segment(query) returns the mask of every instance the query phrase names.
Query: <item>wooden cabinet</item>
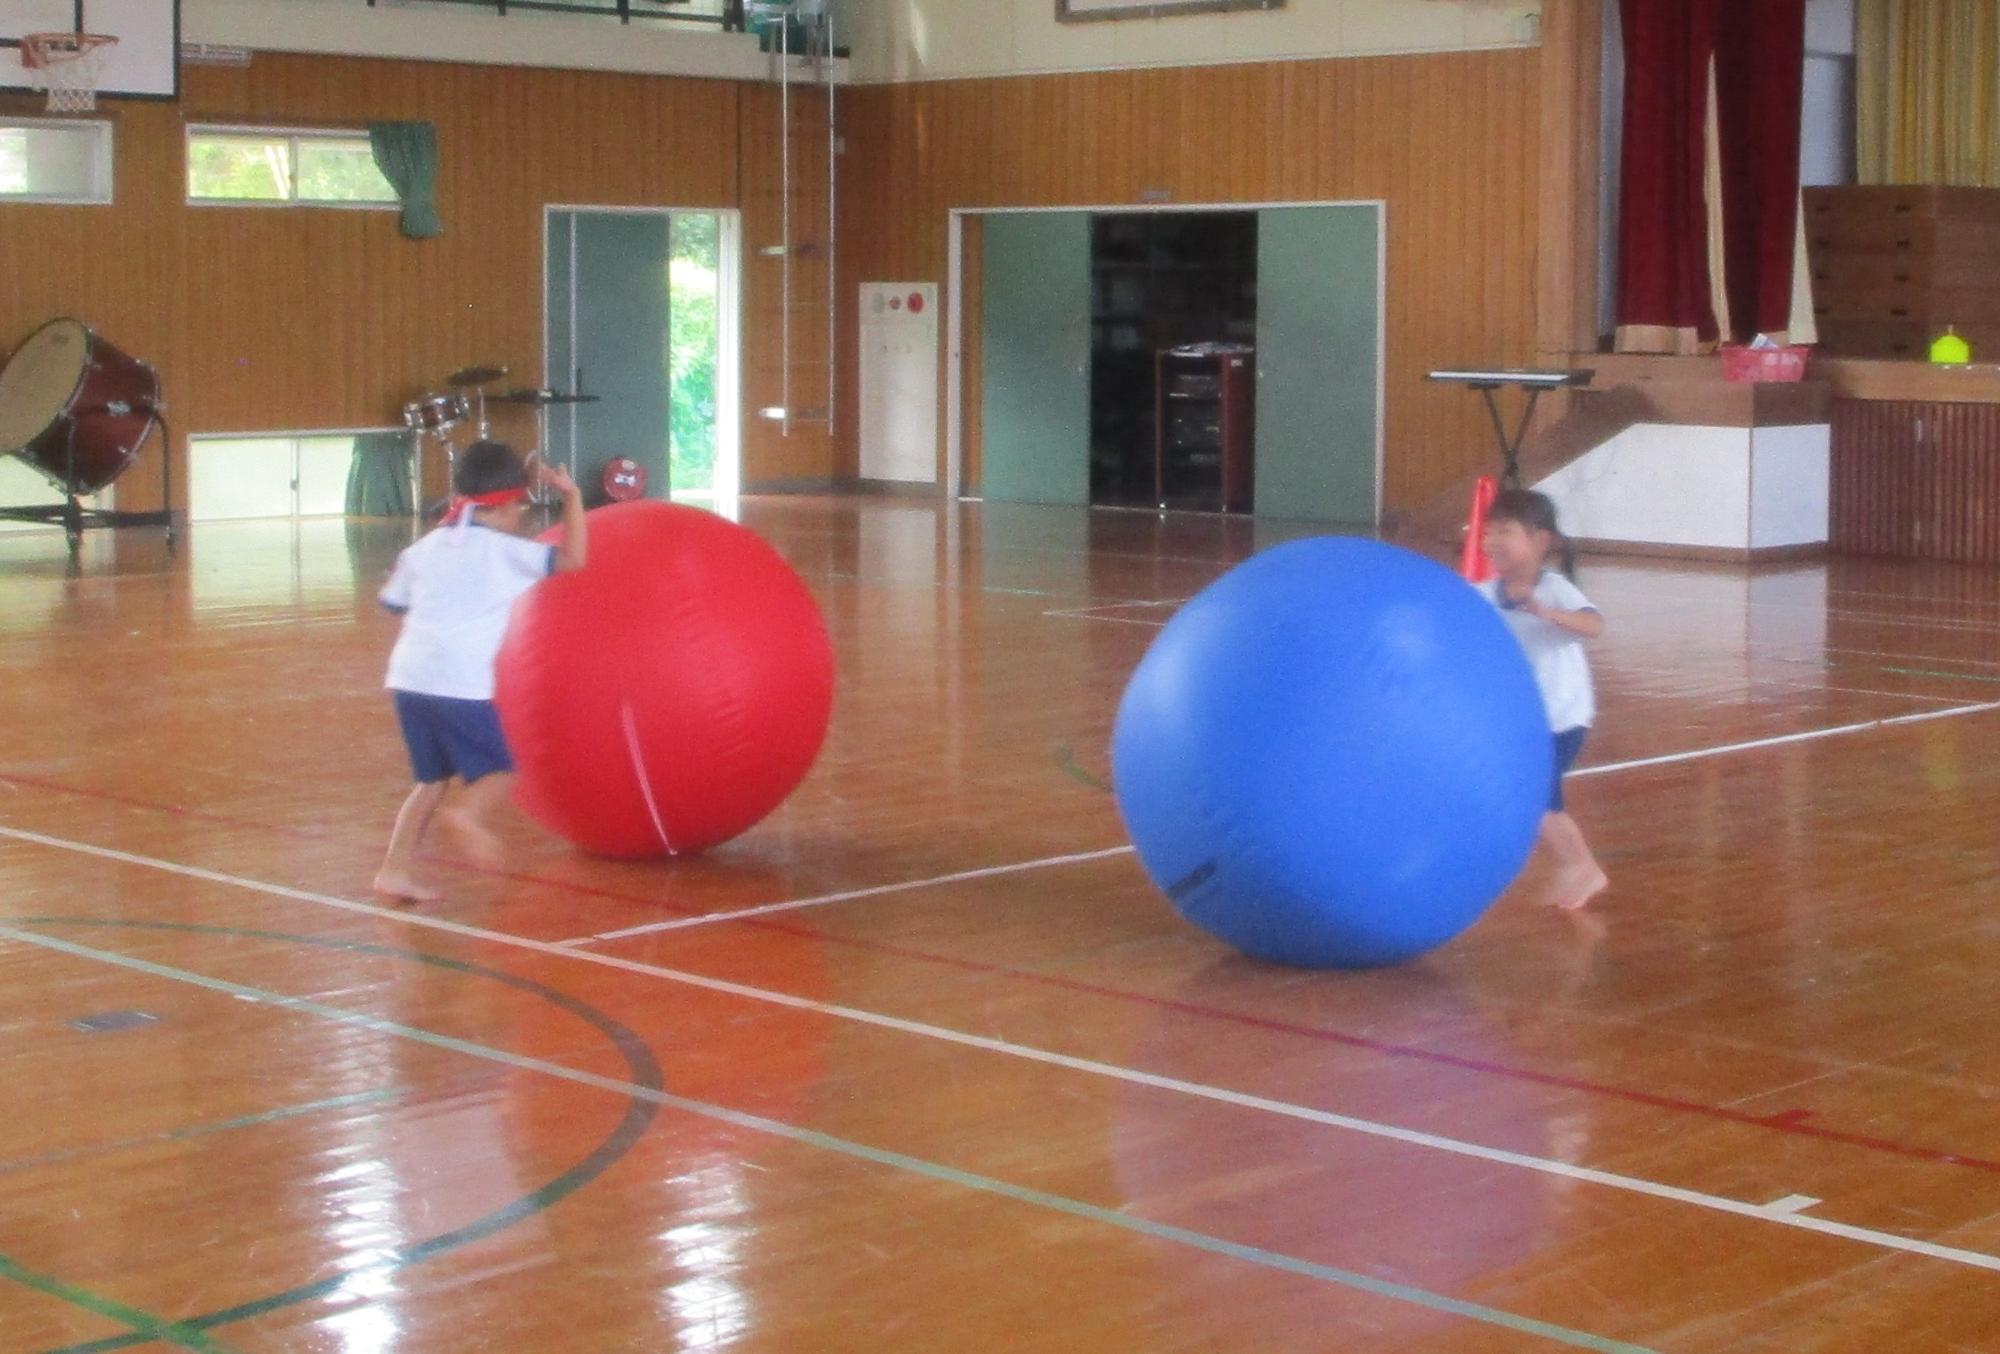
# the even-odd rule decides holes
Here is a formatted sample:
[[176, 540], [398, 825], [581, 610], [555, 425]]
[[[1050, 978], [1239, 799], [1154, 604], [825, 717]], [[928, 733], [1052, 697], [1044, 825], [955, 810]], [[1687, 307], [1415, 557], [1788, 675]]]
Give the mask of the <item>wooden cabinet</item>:
[[1155, 497], [1159, 506], [1247, 512], [1253, 507], [1254, 348], [1237, 344], [1199, 344], [1157, 351], [1154, 468]]
[[1839, 553], [2000, 565], [2000, 404], [1837, 399], [1832, 422], [1829, 545]]
[[1853, 186], [1805, 189], [1805, 225], [1821, 351], [1836, 356], [1924, 359], [1931, 342], [1950, 325], [1972, 345], [1975, 361], [2000, 356], [2000, 190], [1927, 186]]

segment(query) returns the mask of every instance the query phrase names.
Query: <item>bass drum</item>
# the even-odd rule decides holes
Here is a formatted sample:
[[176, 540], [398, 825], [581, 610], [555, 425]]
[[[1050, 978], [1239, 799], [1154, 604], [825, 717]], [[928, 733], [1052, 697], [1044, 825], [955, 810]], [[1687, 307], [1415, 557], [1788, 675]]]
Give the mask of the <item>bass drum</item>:
[[151, 366], [129, 356], [75, 319], [51, 320], [24, 341], [0, 371], [0, 454], [18, 454], [64, 491], [80, 497], [99, 492], [118, 478], [134, 461], [160, 419], [161, 408], [159, 379]]

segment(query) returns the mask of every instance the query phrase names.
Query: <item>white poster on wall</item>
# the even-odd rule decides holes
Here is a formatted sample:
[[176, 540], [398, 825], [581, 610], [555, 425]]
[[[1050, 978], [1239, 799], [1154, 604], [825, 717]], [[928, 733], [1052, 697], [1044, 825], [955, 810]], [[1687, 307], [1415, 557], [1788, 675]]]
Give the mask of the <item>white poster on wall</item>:
[[937, 477], [938, 425], [938, 358], [937, 285], [933, 283], [872, 282], [861, 284], [860, 298], [859, 470], [864, 480], [935, 484]]

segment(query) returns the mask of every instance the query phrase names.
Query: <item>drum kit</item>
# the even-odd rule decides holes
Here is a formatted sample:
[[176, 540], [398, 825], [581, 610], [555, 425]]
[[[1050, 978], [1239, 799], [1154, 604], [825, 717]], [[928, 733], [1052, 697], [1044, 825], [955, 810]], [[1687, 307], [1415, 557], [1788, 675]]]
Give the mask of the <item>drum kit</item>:
[[[402, 406], [403, 423], [420, 439], [431, 437], [445, 450], [448, 481], [458, 448], [453, 432], [468, 426], [475, 439], [486, 439], [490, 432], [488, 403], [534, 408], [537, 417], [538, 447], [548, 446], [548, 418], [550, 407], [596, 403], [600, 397], [579, 393], [566, 393], [548, 389], [520, 388], [489, 394], [489, 389], [506, 379], [510, 370], [504, 365], [468, 366], [448, 374], [442, 383], [446, 390], [426, 393]], [[572, 447], [570, 469], [574, 473], [574, 451]]]
[[161, 454], [161, 510], [138, 512], [83, 507], [79, 500], [107, 489], [133, 464], [157, 428], [165, 441], [164, 405], [158, 375], [150, 365], [128, 355], [77, 319], [57, 318], [40, 327], [18, 346], [0, 370], [0, 455], [14, 455], [41, 473], [64, 497], [64, 503], [0, 507], [0, 519], [62, 524], [74, 556], [84, 528], [97, 526], [159, 525], [166, 527], [169, 549], [173, 542], [171, 456]]

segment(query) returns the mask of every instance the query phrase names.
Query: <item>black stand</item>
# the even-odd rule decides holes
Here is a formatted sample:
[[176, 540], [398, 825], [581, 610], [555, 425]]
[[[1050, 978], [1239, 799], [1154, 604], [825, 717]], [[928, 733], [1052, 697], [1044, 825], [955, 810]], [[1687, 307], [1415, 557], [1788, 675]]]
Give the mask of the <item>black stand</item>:
[[[1462, 384], [1481, 393], [1489, 413], [1502, 459], [1501, 487], [1519, 488], [1519, 453], [1540, 394], [1544, 391], [1561, 387], [1587, 385], [1594, 374], [1588, 370], [1565, 371], [1432, 371], [1429, 380]], [[1526, 391], [1526, 405], [1511, 439], [1505, 430], [1495, 392], [1504, 387], [1517, 387]]]
[[159, 428], [162, 448], [161, 467], [162, 509], [155, 511], [126, 511], [83, 507], [76, 492], [76, 440], [80, 418], [110, 410], [92, 409], [73, 415], [69, 421], [63, 489], [66, 500], [60, 504], [0, 506], [0, 519], [63, 525], [72, 557], [80, 552], [82, 533], [90, 528], [138, 526], [164, 526], [168, 552], [173, 553], [176, 537], [172, 503], [171, 436], [165, 415], [155, 411], [153, 417]]

